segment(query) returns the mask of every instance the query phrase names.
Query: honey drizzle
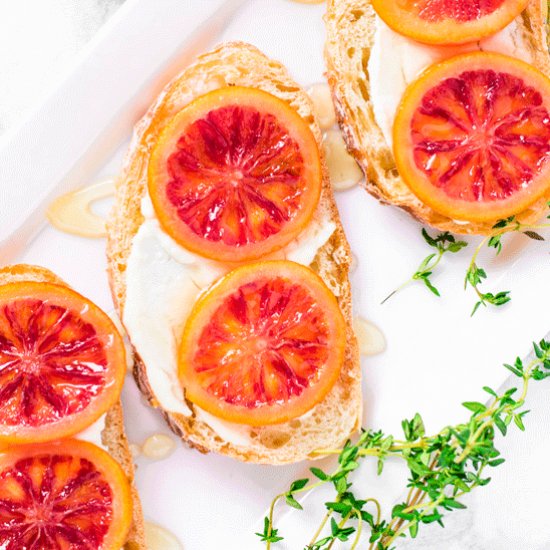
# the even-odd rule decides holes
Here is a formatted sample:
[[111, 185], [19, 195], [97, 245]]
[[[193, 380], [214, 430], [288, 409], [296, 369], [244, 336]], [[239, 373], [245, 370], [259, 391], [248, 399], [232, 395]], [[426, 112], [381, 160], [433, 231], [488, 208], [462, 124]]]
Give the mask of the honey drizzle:
[[151, 436], [146, 439], [141, 447], [141, 453], [146, 457], [151, 459], [160, 460], [166, 458], [172, 454], [176, 447], [176, 444], [172, 438], [166, 435], [158, 433]]
[[363, 178], [363, 172], [353, 158], [348, 152], [341, 133], [338, 129], [329, 130], [325, 133], [323, 143], [332, 186], [335, 191], [343, 191], [351, 188], [358, 184]]
[[386, 347], [386, 340], [381, 330], [374, 324], [360, 317], [355, 317], [353, 323], [354, 330], [357, 338], [360, 354], [364, 356], [370, 356], [377, 355], [385, 351]]
[[106, 236], [106, 220], [92, 211], [92, 206], [94, 202], [114, 195], [115, 189], [115, 179], [107, 179], [60, 196], [49, 205], [46, 215], [51, 224], [58, 229], [67, 233], [89, 238], [100, 238]]
[[183, 546], [178, 540], [175, 535], [159, 525], [149, 522], [145, 522], [144, 526], [145, 528], [145, 537], [147, 550], [183, 550]]
[[307, 92], [312, 102], [314, 114], [320, 128], [323, 132], [323, 148], [332, 186], [335, 192], [343, 191], [351, 188], [358, 184], [364, 177], [361, 169], [354, 159], [348, 152], [341, 132], [337, 124], [337, 119], [329, 86], [326, 82], [320, 82], [307, 87]]
[[331, 128], [336, 124], [336, 115], [329, 86], [325, 83], [321, 82], [312, 85], [306, 90], [313, 104], [314, 112], [318, 123], [321, 129], [324, 130]]

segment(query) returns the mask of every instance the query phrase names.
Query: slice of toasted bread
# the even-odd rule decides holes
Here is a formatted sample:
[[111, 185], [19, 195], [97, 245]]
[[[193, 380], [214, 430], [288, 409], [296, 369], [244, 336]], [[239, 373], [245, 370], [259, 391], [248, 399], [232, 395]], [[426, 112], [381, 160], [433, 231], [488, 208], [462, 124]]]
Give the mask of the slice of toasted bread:
[[[123, 171], [118, 181], [115, 204], [108, 228], [108, 271], [114, 299], [122, 319], [126, 294], [125, 270], [132, 244], [133, 237], [144, 220], [140, 210], [140, 201], [146, 192], [147, 178], [147, 163], [152, 147], [164, 125], [191, 100], [213, 89], [229, 85], [235, 85], [258, 88], [277, 96], [290, 104], [309, 125], [321, 149], [321, 133], [313, 115], [312, 103], [306, 93], [294, 82], [281, 64], [266, 57], [255, 47], [242, 43], [228, 43], [198, 58], [197, 62], [175, 78], [167, 87], [136, 128]], [[347, 353], [340, 377], [328, 396], [307, 415], [283, 424], [251, 429], [249, 445], [237, 445], [229, 441], [196, 417], [162, 411], [170, 427], [191, 445], [204, 452], [215, 451], [245, 461], [275, 464], [295, 462], [310, 457], [313, 449], [339, 446], [359, 427], [362, 414], [361, 380], [357, 344], [352, 328], [351, 296], [348, 275], [351, 255], [336, 208], [325, 163], [323, 158], [323, 188], [319, 208], [323, 215], [330, 218], [337, 227], [331, 238], [319, 251], [311, 267], [321, 276], [337, 298], [347, 322]], [[138, 385], [154, 407], [160, 407], [148, 382], [146, 368], [137, 356], [135, 375]]]
[[[105, 420], [105, 427], [101, 434], [102, 442], [114, 459], [119, 462], [126, 474], [131, 484], [133, 503], [133, 524], [127, 540], [124, 546], [124, 550], [146, 550], [144, 530], [144, 525], [139, 496], [133, 482], [134, 478], [134, 465], [124, 428], [122, 406], [119, 402], [108, 411]], [[38, 266], [22, 264], [0, 268], [0, 285], [21, 281], [47, 282], [66, 286], [65, 282], [49, 270]]]
[[[336, 109], [338, 120], [348, 148], [366, 174], [365, 189], [375, 197], [385, 203], [393, 204], [409, 212], [422, 222], [443, 230], [468, 234], [489, 234], [494, 223], [459, 223], [434, 211], [415, 196], [399, 176], [392, 150], [376, 120], [371, 97], [371, 84], [368, 66], [375, 37], [377, 16], [369, 0], [328, 0], [327, 13], [325, 17], [327, 34], [325, 52], [328, 79]], [[518, 30], [516, 39], [528, 49], [532, 57], [534, 65], [546, 74], [550, 74], [546, 24], [547, 0], [531, 0], [527, 8], [516, 20]], [[550, 196], [550, 191], [548, 196], [540, 200], [527, 210], [518, 214], [516, 218], [525, 222], [536, 221], [546, 208], [546, 203]]]

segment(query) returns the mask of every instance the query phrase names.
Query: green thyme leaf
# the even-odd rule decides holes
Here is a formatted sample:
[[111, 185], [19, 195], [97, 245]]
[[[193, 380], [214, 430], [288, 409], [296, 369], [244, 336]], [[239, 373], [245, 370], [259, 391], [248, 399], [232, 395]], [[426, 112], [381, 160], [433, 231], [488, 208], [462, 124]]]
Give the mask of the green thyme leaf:
[[323, 481], [328, 480], [329, 476], [322, 470], [318, 468], [313, 467], [309, 469], [317, 478]]
[[481, 403], [477, 402], [464, 402], [462, 405], [469, 410], [475, 413], [484, 412], [487, 410], [487, 407]]
[[285, 539], [281, 536], [278, 536], [278, 530], [273, 528], [272, 527], [271, 532], [269, 532], [270, 528], [270, 521], [268, 517], [264, 517], [264, 529], [263, 533], [254, 533], [260, 537], [263, 542], [272, 543], [276, 543]]
[[297, 491], [303, 488], [309, 483], [309, 479], [305, 478], [306, 479], [300, 479], [293, 482], [290, 487], [289, 492], [290, 493]]
[[432, 275], [446, 253], [450, 253], [455, 254], [468, 245], [465, 241], [456, 241], [455, 237], [449, 232], [444, 232], [432, 237], [424, 227], [421, 232], [424, 240], [431, 247], [436, 249], [435, 253], [430, 254], [422, 260], [417, 269], [413, 274], [410, 279], [388, 295], [382, 302], [382, 304], [388, 301], [391, 297], [414, 281], [422, 281], [428, 290], [439, 298], [441, 295], [438, 288], [434, 285], [431, 279]]
[[294, 508], [299, 510], [303, 510], [303, 508], [299, 502], [297, 502], [293, 495], [291, 493], [287, 493], [285, 497], [286, 504]]

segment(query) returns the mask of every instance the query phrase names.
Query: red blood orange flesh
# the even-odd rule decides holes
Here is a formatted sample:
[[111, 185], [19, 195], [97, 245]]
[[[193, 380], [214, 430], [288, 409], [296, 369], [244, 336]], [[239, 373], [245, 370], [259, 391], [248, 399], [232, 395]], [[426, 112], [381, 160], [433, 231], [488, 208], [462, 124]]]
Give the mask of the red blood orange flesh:
[[126, 541], [132, 519], [132, 502], [129, 484], [120, 466], [104, 451], [90, 443], [70, 439], [62, 442], [20, 446], [0, 454], [0, 549], [9, 550], [119, 550]]
[[343, 360], [346, 340], [345, 322], [335, 298], [320, 278], [309, 268], [287, 261], [270, 261], [251, 264], [235, 269], [208, 290], [197, 302], [186, 324], [179, 352], [179, 375], [188, 399], [207, 411], [226, 420], [251, 425], [265, 425], [283, 422], [303, 414], [324, 398], [337, 380]]
[[441, 21], [447, 19], [464, 22], [474, 21], [491, 14], [505, 3], [505, 0], [417, 0], [414, 4], [419, 16], [423, 19], [430, 22]]
[[321, 187], [321, 170], [317, 143], [308, 125], [286, 102], [268, 93], [255, 89], [231, 87], [216, 90], [198, 98], [177, 114], [164, 130], [155, 146], [149, 165], [149, 193], [162, 227], [178, 242], [191, 251], [216, 260], [234, 262], [261, 257], [288, 244], [309, 221], [318, 203]]
[[412, 191], [424, 202], [438, 212], [455, 219], [477, 222], [496, 220], [520, 213], [550, 191], [550, 79], [531, 66], [518, 60], [497, 54], [479, 52], [453, 58], [430, 68], [406, 90], [394, 124], [394, 153], [400, 174]]
[[384, 22], [394, 30], [399, 33], [421, 42], [444, 45], [459, 44], [476, 41], [492, 35], [505, 27], [526, 8], [529, 0], [372, 0], [373, 7]]
[[76, 434], [90, 425], [111, 407], [119, 397], [125, 372], [125, 351], [122, 339], [109, 317], [91, 302], [68, 288], [60, 285], [32, 282], [21, 282], [0, 286], [0, 442], [18, 443], [51, 440]]

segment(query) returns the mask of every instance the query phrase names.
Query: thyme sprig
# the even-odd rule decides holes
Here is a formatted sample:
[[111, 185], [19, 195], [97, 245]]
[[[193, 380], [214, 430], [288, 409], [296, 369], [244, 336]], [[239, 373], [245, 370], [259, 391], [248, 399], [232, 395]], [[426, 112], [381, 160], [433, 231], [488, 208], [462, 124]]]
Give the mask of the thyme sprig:
[[[514, 215], [510, 217], [499, 221], [492, 227], [492, 232], [481, 240], [475, 249], [465, 274], [464, 289], [471, 287], [475, 292], [477, 299], [470, 316], [475, 314], [481, 306], [501, 306], [511, 301], [511, 291], [483, 292], [480, 288], [481, 284], [487, 279], [487, 272], [478, 263], [478, 258], [481, 251], [486, 247], [495, 249], [497, 255], [501, 253], [503, 246], [502, 238], [508, 233], [518, 232], [533, 240], [540, 241], [546, 240], [538, 231], [550, 227], [550, 223], [536, 224], [526, 224], [518, 220]], [[469, 245], [464, 241], [458, 241], [450, 232], [444, 232], [432, 237], [423, 227], [422, 236], [429, 246], [435, 248], [436, 252], [429, 255], [423, 260], [412, 277], [387, 296], [382, 302], [383, 304], [396, 294], [415, 281], [421, 280], [431, 292], [439, 297], [440, 293], [433, 283], [431, 277], [446, 253], [456, 253]], [[550, 200], [547, 205], [550, 209]], [[549, 214], [546, 219], [550, 219]]]
[[446, 253], [457, 253], [468, 244], [464, 241], [456, 241], [455, 237], [449, 232], [445, 232], [433, 237], [429, 235], [425, 228], [422, 229], [422, 236], [429, 246], [435, 248], [436, 252], [429, 255], [421, 262], [413, 276], [388, 295], [382, 302], [383, 304], [400, 291], [415, 281], [422, 281], [429, 290], [434, 294], [439, 297], [440, 293], [433, 283], [430, 278], [436, 268], [439, 264]]
[[[493, 232], [482, 240], [476, 248], [472, 257], [466, 273], [464, 284], [465, 290], [469, 285], [473, 288], [477, 296], [478, 300], [475, 304], [471, 314], [472, 317], [481, 306], [486, 307], [490, 305], [498, 307], [503, 305], [511, 301], [510, 291], [500, 291], [495, 293], [489, 292], [482, 292], [479, 287], [487, 279], [487, 275], [486, 271], [478, 266], [477, 260], [482, 249], [486, 246], [495, 249], [497, 256], [503, 249], [502, 239], [505, 234], [512, 232], [519, 232], [534, 240], [541, 241], [545, 241], [544, 237], [537, 232], [538, 230], [550, 227], [550, 224], [525, 224], [517, 220], [515, 216], [511, 216], [496, 223], [493, 227]], [[546, 217], [550, 219], [550, 215]]]
[[[337, 467], [330, 474], [319, 468], [311, 468], [313, 479], [305, 478], [293, 482], [289, 490], [274, 497], [264, 524], [264, 531], [256, 534], [266, 543], [267, 550], [283, 539], [274, 525], [274, 515], [277, 504], [284, 499], [288, 505], [300, 510], [303, 506], [295, 499], [298, 494], [312, 491], [323, 485], [331, 484], [335, 496], [325, 503], [326, 513], [318, 528], [305, 546], [304, 550], [330, 550], [336, 541], [349, 542], [349, 549], [355, 550], [367, 531], [369, 550], [394, 550], [397, 538], [409, 536], [415, 539], [421, 526], [436, 522], [443, 527], [444, 514], [466, 508], [460, 499], [475, 488], [487, 485], [491, 480], [484, 472], [505, 462], [495, 444], [496, 432], [506, 435], [512, 423], [520, 430], [524, 431], [525, 401], [531, 381], [540, 381], [550, 376], [550, 341], [543, 340], [533, 345], [534, 357], [527, 365], [519, 358], [511, 365], [505, 365], [521, 382], [521, 387], [509, 389], [500, 394], [488, 387], [482, 388], [491, 397], [488, 405], [473, 400], [462, 404], [472, 414], [467, 421], [455, 426], [447, 426], [435, 435], [427, 436], [422, 418], [419, 414], [402, 423], [404, 439], [397, 439], [380, 431], [364, 430], [355, 442], [348, 441], [342, 449], [324, 449], [316, 451], [317, 455], [338, 455]], [[352, 475], [368, 456], [378, 461], [378, 476], [383, 473], [385, 463], [389, 457], [398, 457], [406, 463], [410, 473], [407, 497], [384, 516], [380, 503], [374, 498], [360, 498], [354, 493]]]

